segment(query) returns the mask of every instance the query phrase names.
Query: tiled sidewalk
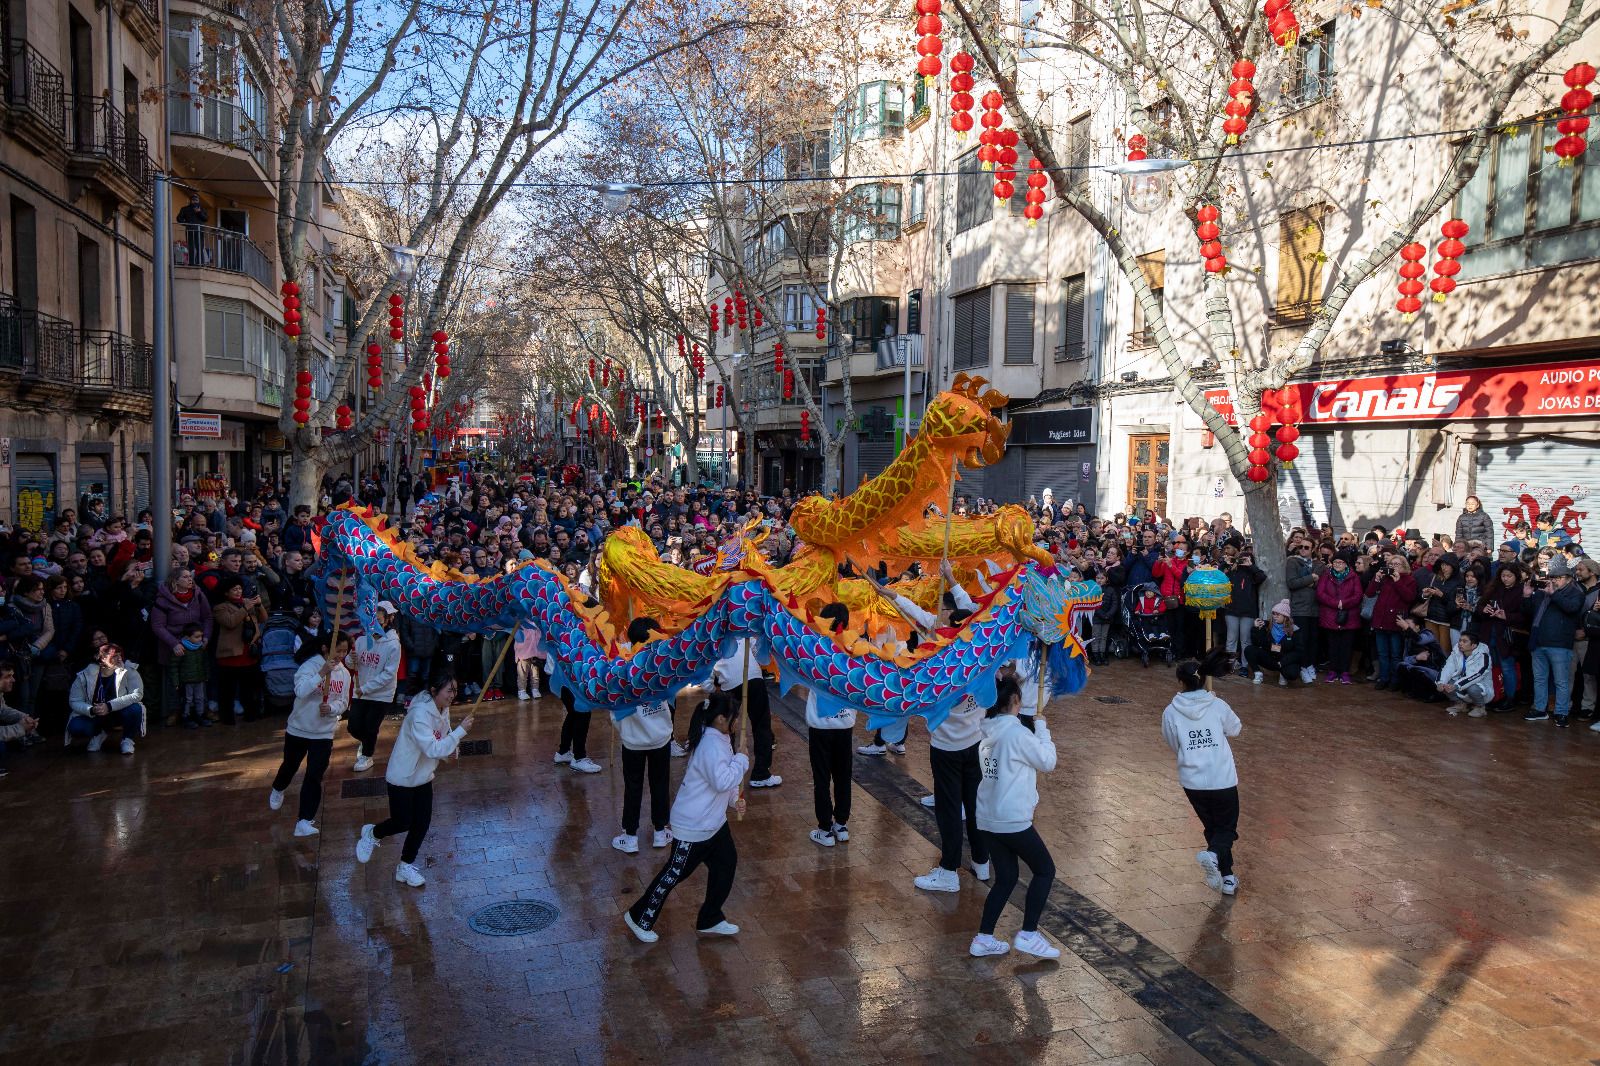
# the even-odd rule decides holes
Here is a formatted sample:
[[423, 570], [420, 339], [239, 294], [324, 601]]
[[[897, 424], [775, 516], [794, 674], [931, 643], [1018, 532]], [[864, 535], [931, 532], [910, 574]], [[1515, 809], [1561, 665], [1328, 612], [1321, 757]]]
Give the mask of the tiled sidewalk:
[[[294, 794], [276, 815], [264, 803], [281, 740], [268, 724], [149, 738], [135, 755], [14, 756], [0, 798], [0, 1063], [895, 1062], [899, 1061], [1585, 1063], [1600, 1056], [1600, 908], [1594, 901], [1600, 735], [1505, 719], [1459, 720], [1358, 687], [1284, 691], [1225, 681], [1220, 688], [1244, 717], [1239, 898], [1225, 902], [1204, 886], [1192, 855], [1201, 842], [1158, 732], [1171, 674], [1122, 664], [1097, 672], [1086, 694], [1052, 708], [1062, 767], [1043, 782], [1039, 822], [1061, 873], [1046, 925], [1077, 952], [1052, 965], [965, 955], [985, 891], [965, 875], [959, 896], [929, 896], [909, 884], [935, 861], [931, 816], [915, 803], [928, 779], [925, 733], [916, 727], [905, 759], [859, 760], [851, 842], [825, 852], [809, 842], [810, 784], [803, 736], [779, 726], [781, 790], [755, 794], [734, 831], [742, 857], [729, 915], [743, 927], [736, 941], [698, 942], [691, 927], [703, 874], [677, 891], [649, 949], [629, 939], [616, 917], [656, 870], [660, 853], [625, 856], [609, 848], [622, 798], [613, 730], [597, 719], [590, 748], [606, 772], [586, 778], [550, 764], [560, 704], [491, 705], [474, 734], [494, 749], [443, 767], [421, 892], [393, 883], [394, 846], [360, 868], [351, 854], [355, 830], [384, 811], [383, 798], [341, 798], [354, 744], [340, 737], [318, 838], [292, 838]], [[561, 918], [538, 934], [492, 939], [469, 930], [465, 919], [484, 904], [519, 897], [553, 902]]]

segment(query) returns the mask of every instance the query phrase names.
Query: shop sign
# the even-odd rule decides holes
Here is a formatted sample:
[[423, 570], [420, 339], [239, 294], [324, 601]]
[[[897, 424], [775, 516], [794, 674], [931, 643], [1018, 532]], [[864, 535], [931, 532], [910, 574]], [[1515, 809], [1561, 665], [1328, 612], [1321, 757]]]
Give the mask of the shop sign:
[[1055, 411], [1018, 413], [1010, 418], [1011, 432], [1006, 443], [1008, 447], [1038, 445], [1078, 445], [1092, 442], [1092, 411], [1075, 409]]
[[178, 435], [183, 438], [204, 439], [222, 439], [221, 415], [186, 412], [179, 412], [178, 417]]
[[[1511, 367], [1486, 367], [1294, 384], [1307, 424], [1338, 424], [1399, 421], [1472, 419], [1513, 420], [1600, 414], [1600, 361]], [[1237, 424], [1230, 393], [1226, 388], [1207, 390], [1206, 399], [1232, 424]]]

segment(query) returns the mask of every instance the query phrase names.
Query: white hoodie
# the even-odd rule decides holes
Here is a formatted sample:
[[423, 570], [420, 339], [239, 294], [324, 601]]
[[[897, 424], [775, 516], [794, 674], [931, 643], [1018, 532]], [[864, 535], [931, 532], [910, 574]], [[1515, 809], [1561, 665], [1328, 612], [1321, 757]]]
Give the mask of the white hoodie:
[[971, 695], [965, 697], [952, 708], [943, 722], [930, 735], [930, 744], [932, 748], [944, 751], [962, 751], [980, 743], [983, 734], [982, 728], [987, 712]]
[[741, 638], [735, 641], [734, 649], [728, 657], [719, 660], [714, 666], [712, 674], [716, 689], [726, 692], [738, 690], [747, 681], [751, 684], [759, 684], [763, 682], [762, 668], [756, 657], [751, 638]]
[[387, 765], [385, 778], [388, 784], [405, 787], [414, 787], [432, 782], [438, 762], [454, 753], [466, 732], [458, 726], [452, 729], [448, 712], [437, 709], [432, 694], [424, 689], [411, 700]]
[[805, 706], [807, 726], [814, 729], [847, 730], [853, 729], [856, 721], [856, 711], [848, 706], [833, 715], [825, 717], [820, 714], [816, 695], [814, 691], [807, 689], [807, 698]]
[[306, 739], [331, 739], [334, 735], [337, 722], [348, 706], [350, 698], [350, 673], [343, 664], [337, 665], [328, 678], [326, 698], [332, 711], [331, 715], [324, 716], [319, 709], [323, 699], [321, 669], [325, 660], [322, 655], [315, 655], [300, 666], [294, 676], [295, 702], [286, 726], [287, 733]]
[[366, 636], [359, 639], [351, 656], [357, 669], [357, 698], [386, 703], [394, 703], [401, 652], [401, 643], [397, 630], [389, 629], [377, 638]]
[[1178, 693], [1164, 711], [1162, 727], [1165, 739], [1177, 756], [1179, 780], [1182, 788], [1198, 790], [1219, 790], [1238, 786], [1238, 777], [1228, 738], [1239, 735], [1243, 724], [1228, 704], [1213, 693], [1203, 690]]
[[730, 737], [718, 730], [707, 727], [692, 751], [680, 787], [671, 807], [670, 828], [675, 839], [692, 843], [711, 840], [727, 821], [726, 810], [738, 800], [740, 783], [750, 763], [745, 754], [732, 752]]
[[651, 751], [666, 745], [672, 737], [674, 699], [670, 698], [639, 705], [632, 713], [616, 722], [623, 748], [634, 751]]
[[984, 720], [979, 751], [983, 775], [978, 788], [976, 817], [979, 830], [997, 833], [1021, 832], [1031, 826], [1038, 799], [1036, 772], [1051, 772], [1056, 766], [1056, 750], [1045, 722], [1037, 718], [1032, 731], [1014, 715], [1005, 714]]

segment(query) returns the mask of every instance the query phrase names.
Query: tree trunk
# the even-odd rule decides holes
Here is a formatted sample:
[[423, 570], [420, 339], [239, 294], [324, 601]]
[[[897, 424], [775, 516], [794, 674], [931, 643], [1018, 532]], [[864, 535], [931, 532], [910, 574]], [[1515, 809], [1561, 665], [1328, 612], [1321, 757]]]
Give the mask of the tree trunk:
[[306, 448], [298, 439], [299, 434], [291, 432], [291, 480], [290, 507], [306, 505], [316, 512], [319, 506], [321, 481], [324, 471], [320, 448]]
[[842, 434], [831, 439], [823, 449], [824, 466], [823, 477], [823, 493], [831, 497], [837, 497], [840, 493], [842, 478], [842, 462], [845, 439]]
[[1257, 565], [1266, 573], [1266, 582], [1263, 588], [1261, 610], [1264, 617], [1270, 612], [1272, 605], [1287, 597], [1285, 564], [1286, 560], [1284, 537], [1281, 531], [1276, 483], [1270, 480], [1259, 485], [1244, 481], [1245, 507], [1249, 533], [1255, 548]]

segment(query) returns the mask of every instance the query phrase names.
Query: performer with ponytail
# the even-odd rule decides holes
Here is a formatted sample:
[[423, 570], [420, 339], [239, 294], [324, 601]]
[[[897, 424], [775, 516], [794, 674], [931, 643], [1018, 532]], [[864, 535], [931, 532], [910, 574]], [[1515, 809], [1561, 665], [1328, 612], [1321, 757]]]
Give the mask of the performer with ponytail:
[[1238, 777], [1228, 738], [1239, 735], [1243, 724], [1229, 705], [1205, 688], [1206, 678], [1226, 675], [1231, 665], [1225, 649], [1217, 649], [1202, 662], [1188, 660], [1177, 665], [1177, 676], [1181, 689], [1164, 711], [1162, 727], [1165, 739], [1177, 757], [1179, 782], [1204, 828], [1206, 848], [1196, 854], [1196, 862], [1204, 869], [1207, 885], [1225, 895], [1234, 896], [1240, 884], [1233, 870], [1232, 844], [1236, 841], [1239, 810]]
[[[810, 832], [809, 838], [820, 846], [829, 847], [849, 839], [847, 824], [850, 815], [853, 762], [851, 742], [856, 718], [856, 711], [845, 705], [832, 714], [823, 714], [815, 692], [808, 689], [805, 707], [810, 762], [813, 776], [814, 805], [817, 827]], [[824, 606], [817, 615], [829, 623], [833, 633], [839, 633], [849, 625], [849, 609], [845, 604], [836, 602]]]
[[738, 857], [726, 811], [739, 803], [740, 785], [750, 765], [744, 753], [736, 753], [737, 739], [733, 735], [740, 711], [723, 692], [697, 705], [690, 722], [688, 737], [689, 758], [680, 788], [672, 806], [670, 821], [673, 844], [666, 862], [640, 898], [624, 914], [624, 923], [642, 943], [655, 943], [660, 936], [652, 929], [671, 891], [703, 863], [708, 871], [706, 895], [695, 926], [701, 935], [733, 936], [739, 928], [725, 919], [722, 908], [732, 890]]
[[[648, 769], [654, 848], [665, 848], [673, 840], [668, 824], [671, 747], [676, 691], [661, 699], [642, 704], [617, 723], [623, 750], [624, 805], [621, 834], [612, 839], [614, 849], [630, 854], [638, 852], [638, 833], [645, 778]], [[642, 645], [660, 625], [654, 618], [640, 617], [629, 623], [626, 639], [633, 648]]]

